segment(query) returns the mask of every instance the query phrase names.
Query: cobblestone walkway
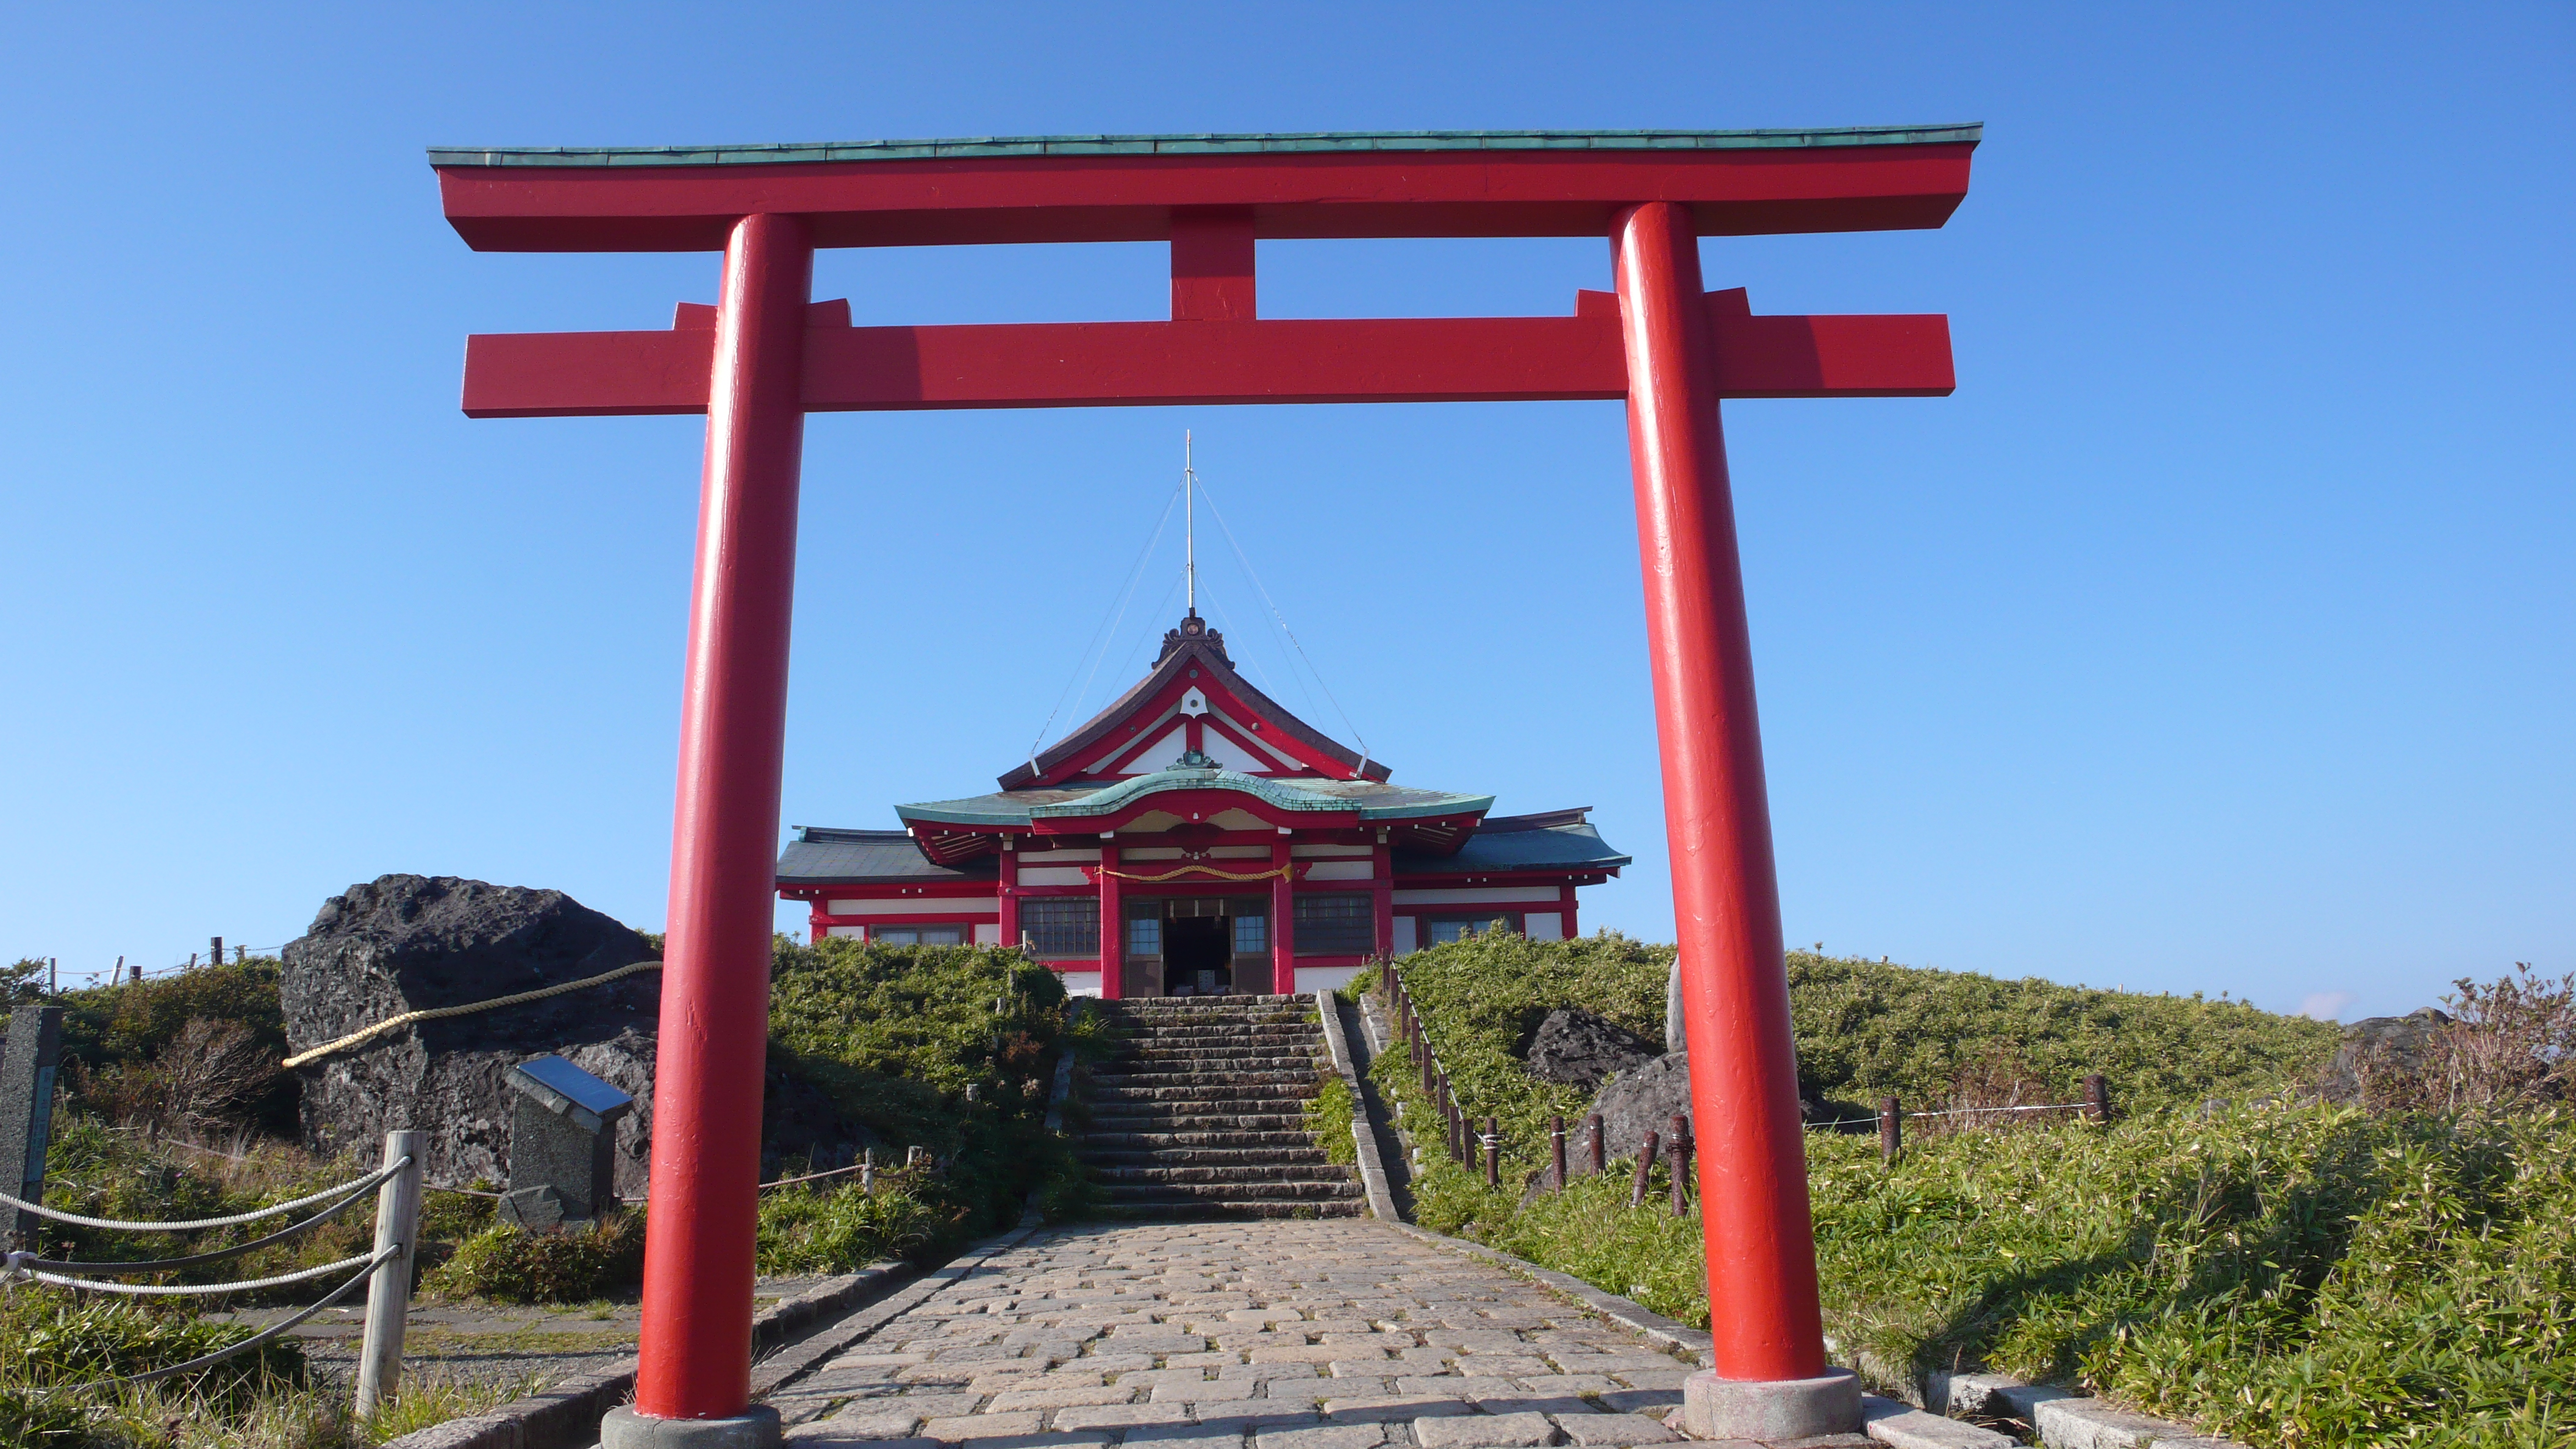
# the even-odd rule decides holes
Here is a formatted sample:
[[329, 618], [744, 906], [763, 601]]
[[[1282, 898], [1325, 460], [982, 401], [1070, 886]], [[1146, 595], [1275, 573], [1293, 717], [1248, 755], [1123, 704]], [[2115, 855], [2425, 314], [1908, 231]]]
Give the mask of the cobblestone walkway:
[[1486, 1449], [1490, 1446], [1659, 1444], [1680, 1437], [1663, 1424], [1690, 1366], [1527, 1282], [1369, 1221], [1264, 1221], [1083, 1227], [1046, 1233], [991, 1258], [770, 1398], [788, 1422], [792, 1449], [865, 1439], [874, 1449], [972, 1442], [972, 1449], [1025, 1445], [1185, 1445], [1224, 1449]]

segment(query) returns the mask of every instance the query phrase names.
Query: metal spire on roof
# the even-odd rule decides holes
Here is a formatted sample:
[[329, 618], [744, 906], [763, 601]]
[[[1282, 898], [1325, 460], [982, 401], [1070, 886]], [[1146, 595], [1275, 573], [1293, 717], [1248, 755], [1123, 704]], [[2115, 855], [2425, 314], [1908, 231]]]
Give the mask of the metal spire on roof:
[[1195, 617], [1195, 542], [1194, 521], [1195, 473], [1192, 464], [1192, 432], [1185, 428], [1184, 443], [1184, 474], [1186, 558], [1185, 571], [1187, 582], [1187, 612]]

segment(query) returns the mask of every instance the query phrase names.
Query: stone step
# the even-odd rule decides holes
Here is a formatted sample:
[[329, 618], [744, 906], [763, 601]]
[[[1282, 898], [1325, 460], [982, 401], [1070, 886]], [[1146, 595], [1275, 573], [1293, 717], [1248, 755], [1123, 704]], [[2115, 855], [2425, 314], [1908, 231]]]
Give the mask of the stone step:
[[1086, 1133], [1136, 1134], [1204, 1131], [1303, 1132], [1308, 1128], [1304, 1112], [1251, 1112], [1227, 1110], [1203, 1111], [1175, 1111], [1095, 1116], [1086, 1127]]
[[1091, 1164], [1090, 1170], [1095, 1180], [1109, 1185], [1182, 1185], [1256, 1183], [1342, 1183], [1339, 1164], [1313, 1163], [1136, 1166]]
[[1148, 1167], [1203, 1167], [1304, 1165], [1311, 1167], [1329, 1162], [1323, 1148], [1299, 1142], [1261, 1147], [1186, 1147], [1162, 1146], [1153, 1148], [1095, 1147], [1085, 1143], [1076, 1145], [1076, 1159], [1093, 1168]]
[[1209, 1200], [1306, 1202], [1358, 1198], [1363, 1195], [1356, 1180], [1310, 1180], [1280, 1182], [1234, 1182], [1191, 1184], [1141, 1184], [1113, 1183], [1105, 1186], [1106, 1199], [1114, 1204], [1133, 1205], [1192, 1202]]
[[1314, 1084], [1320, 1077], [1310, 1064], [1300, 1063], [1295, 1068], [1269, 1070], [1239, 1069], [1216, 1065], [1194, 1070], [1172, 1068], [1093, 1073], [1091, 1081], [1095, 1090], [1126, 1090], [1157, 1087], [1184, 1087], [1206, 1089], [1233, 1086], [1268, 1086], [1276, 1084]]
[[1236, 1084], [1205, 1088], [1190, 1086], [1146, 1086], [1097, 1089], [1091, 1099], [1098, 1105], [1143, 1103], [1150, 1102], [1203, 1103], [1218, 1101], [1251, 1102], [1305, 1101], [1321, 1090], [1315, 1078], [1308, 1076], [1302, 1081]]
[[1104, 1218], [1127, 1221], [1206, 1221], [1215, 1220], [1356, 1218], [1366, 1216], [1367, 1208], [1363, 1200], [1342, 1200], [1301, 1203], [1237, 1202], [1222, 1200], [1142, 1206], [1106, 1205], [1099, 1214]]
[[1220, 1148], [1254, 1150], [1310, 1148], [1314, 1139], [1299, 1125], [1278, 1127], [1201, 1127], [1170, 1130], [1098, 1131], [1084, 1134], [1078, 1141], [1077, 1151], [1102, 1150], [1155, 1152]]

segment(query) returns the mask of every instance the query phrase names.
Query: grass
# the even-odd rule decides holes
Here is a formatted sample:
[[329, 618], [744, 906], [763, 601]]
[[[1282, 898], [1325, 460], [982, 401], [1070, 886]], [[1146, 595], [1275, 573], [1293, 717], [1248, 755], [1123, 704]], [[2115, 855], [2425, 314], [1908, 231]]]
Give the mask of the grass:
[[1356, 1165], [1359, 1156], [1353, 1130], [1356, 1112], [1355, 1098], [1349, 1086], [1337, 1072], [1321, 1073], [1319, 1090], [1306, 1106], [1305, 1127], [1315, 1138], [1329, 1161], [1344, 1165]]
[[[2135, 1072], [2122, 1121], [1916, 1136], [1895, 1165], [1880, 1163], [1874, 1136], [1810, 1132], [1807, 1142], [1823, 1305], [1838, 1351], [1904, 1370], [1979, 1367], [2076, 1386], [2261, 1446], [2526, 1445], [2576, 1443], [2576, 1120], [2567, 1109], [2363, 1112], [2302, 1101], [2295, 1090], [2314, 1078], [2313, 1034], [2222, 1002], [2095, 1003], [2073, 990], [2053, 1003], [2039, 984], [1891, 977], [1903, 968], [1810, 960], [1792, 965], [1802, 1064], [1830, 1080], [1980, 1083], [1979, 1046], [1943, 1055], [1890, 1040], [1889, 1019], [1969, 1040], [2021, 1020], [2020, 1061], [2049, 1071], [2100, 1060], [2106, 1021], [2135, 1022], [2170, 1058], [2163, 1070]], [[1630, 1210], [1626, 1168], [1524, 1201], [1520, 1172], [1494, 1193], [1434, 1148], [1415, 1184], [1420, 1221], [1573, 1274], [1687, 1323], [1707, 1324], [1699, 1217], [1671, 1217], [1660, 1167], [1644, 1207]], [[1616, 981], [1633, 948], [1617, 941], [1534, 947], [1485, 940], [1483, 952], [1409, 957], [1405, 968], [1469, 1109], [1524, 1123], [1552, 1102], [1511, 1056], [1533, 978]], [[1389, 1098], [1410, 1107], [1411, 1076], [1393, 1052], [1378, 1076]], [[2191, 1007], [2208, 1041], [2171, 1035]], [[1660, 1000], [1622, 1023], [1659, 1028]], [[1633, 989], [1591, 998], [1636, 1011]], [[1877, 997], [1874, 1014], [1852, 1014], [1861, 991]]]

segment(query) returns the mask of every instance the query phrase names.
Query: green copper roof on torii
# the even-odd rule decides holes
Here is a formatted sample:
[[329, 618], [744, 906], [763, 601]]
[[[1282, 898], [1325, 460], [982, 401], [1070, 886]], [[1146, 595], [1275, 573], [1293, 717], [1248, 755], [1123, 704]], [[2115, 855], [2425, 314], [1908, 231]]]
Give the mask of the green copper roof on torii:
[[1417, 131], [995, 137], [720, 146], [479, 148], [430, 148], [432, 166], [606, 167], [739, 165], [1057, 156], [1243, 155], [1286, 153], [1520, 151], [1658, 151], [1812, 149], [1899, 145], [1975, 145], [1981, 138], [1982, 124], [1811, 129], [1547, 131]]

